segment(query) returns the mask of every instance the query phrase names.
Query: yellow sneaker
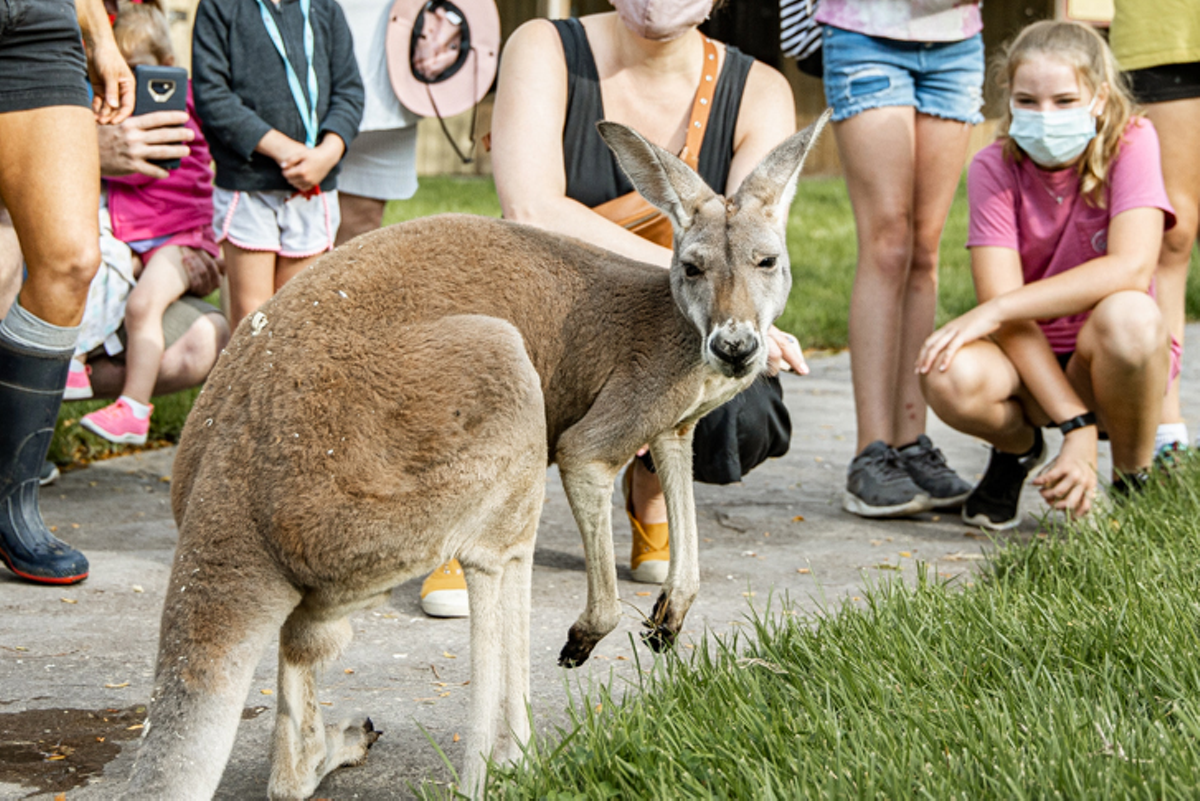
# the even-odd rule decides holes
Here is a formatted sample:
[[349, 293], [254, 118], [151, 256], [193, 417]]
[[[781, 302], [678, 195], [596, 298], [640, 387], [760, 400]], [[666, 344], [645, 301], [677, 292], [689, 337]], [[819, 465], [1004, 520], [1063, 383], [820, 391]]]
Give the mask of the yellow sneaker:
[[420, 606], [427, 616], [442, 618], [469, 617], [469, 611], [467, 587], [461, 565], [455, 558], [436, 568], [425, 580], [420, 591]]
[[633, 462], [625, 471], [622, 481], [626, 510], [632, 529], [632, 543], [631, 564], [633, 580], [640, 583], [661, 584], [666, 578], [669, 566], [669, 530], [668, 523], [642, 524], [634, 515], [631, 490]]

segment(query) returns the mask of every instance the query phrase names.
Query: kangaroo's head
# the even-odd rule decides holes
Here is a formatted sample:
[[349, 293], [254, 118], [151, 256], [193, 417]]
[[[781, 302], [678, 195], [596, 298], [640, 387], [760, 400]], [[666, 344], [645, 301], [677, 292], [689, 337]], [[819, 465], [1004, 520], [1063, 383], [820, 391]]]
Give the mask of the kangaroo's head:
[[723, 375], [738, 379], [761, 371], [767, 363], [766, 331], [784, 308], [791, 285], [790, 265], [785, 239], [788, 213], [803, 162], [831, 113], [827, 110], [816, 122], [785, 140], [765, 157], [730, 199], [719, 195], [680, 159], [651, 143], [629, 127], [610, 122], [598, 123], [600, 132], [638, 192], [671, 219], [674, 231], [674, 251], [670, 277], [673, 297], [683, 315], [693, 323], [703, 338], [702, 360]]

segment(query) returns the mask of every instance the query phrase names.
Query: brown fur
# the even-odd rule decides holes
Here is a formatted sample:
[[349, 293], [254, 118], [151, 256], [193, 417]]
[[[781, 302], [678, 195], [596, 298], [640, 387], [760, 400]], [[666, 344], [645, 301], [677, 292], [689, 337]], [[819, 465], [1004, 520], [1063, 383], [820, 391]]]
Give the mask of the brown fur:
[[[749, 384], [765, 361], [765, 346], [731, 366], [713, 353], [761, 335], [782, 308], [790, 281], [782, 228], [799, 168], [819, 126], [784, 142], [728, 205], [683, 165], [626, 129], [605, 124], [604, 133], [640, 190], [673, 217], [677, 260], [669, 273], [573, 240], [502, 221], [449, 214], [395, 226], [352, 240], [297, 277], [239, 327], [191, 412], [176, 459], [172, 499], [180, 536], [163, 614], [155, 695], [130, 795], [142, 798], [206, 798], [220, 780], [258, 655], [272, 634], [280, 632], [280, 679], [270, 796], [307, 798], [330, 769], [360, 762], [377, 735], [369, 720], [323, 727], [315, 696], [315, 671], [339, 654], [351, 637], [346, 614], [382, 600], [392, 587], [457, 555], [466, 571], [472, 611], [472, 729], [468, 741], [468, 788], [479, 790], [484, 757], [515, 758], [527, 731], [529, 574], [547, 463], [557, 461], [588, 552], [589, 601], [559, 659], [577, 665], [617, 622], [609, 504], [613, 477], [639, 446], [649, 441], [664, 481], [672, 530], [672, 567], [658, 604], [653, 643], [662, 647], [677, 633], [698, 585], [690, 472], [693, 422]], [[702, 279], [685, 277], [684, 260], [705, 266]], [[766, 252], [780, 257], [775, 270], [756, 266]]]

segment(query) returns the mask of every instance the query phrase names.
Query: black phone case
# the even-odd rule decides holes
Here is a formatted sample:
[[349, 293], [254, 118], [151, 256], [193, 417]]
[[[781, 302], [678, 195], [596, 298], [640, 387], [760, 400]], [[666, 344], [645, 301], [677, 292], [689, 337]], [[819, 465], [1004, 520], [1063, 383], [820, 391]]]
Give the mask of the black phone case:
[[[152, 65], [139, 65], [134, 68], [136, 88], [134, 116], [158, 111], [186, 111], [188, 75], [184, 68]], [[180, 166], [180, 159], [153, 162], [169, 171]]]

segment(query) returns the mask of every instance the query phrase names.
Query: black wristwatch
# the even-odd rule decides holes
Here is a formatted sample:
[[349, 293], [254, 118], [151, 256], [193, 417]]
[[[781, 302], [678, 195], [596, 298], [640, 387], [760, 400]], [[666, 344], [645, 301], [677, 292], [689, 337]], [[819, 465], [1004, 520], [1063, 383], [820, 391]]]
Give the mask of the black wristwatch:
[[1097, 425], [1097, 420], [1095, 414], [1090, 411], [1058, 424], [1056, 426], [1063, 435], [1080, 428]]

